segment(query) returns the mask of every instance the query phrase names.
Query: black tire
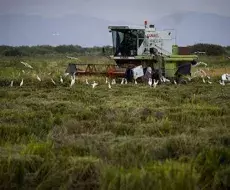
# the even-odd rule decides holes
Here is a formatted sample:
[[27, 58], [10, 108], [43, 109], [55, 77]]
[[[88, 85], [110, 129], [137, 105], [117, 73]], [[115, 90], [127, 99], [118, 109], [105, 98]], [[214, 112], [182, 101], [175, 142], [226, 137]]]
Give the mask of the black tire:
[[159, 81], [159, 85], [161, 82], [160, 77], [159, 70], [153, 70], [152, 79], [153, 81], [154, 79]]
[[127, 82], [132, 82], [134, 78], [133, 76], [133, 72], [131, 68], [127, 68], [125, 73], [125, 77], [127, 80]]

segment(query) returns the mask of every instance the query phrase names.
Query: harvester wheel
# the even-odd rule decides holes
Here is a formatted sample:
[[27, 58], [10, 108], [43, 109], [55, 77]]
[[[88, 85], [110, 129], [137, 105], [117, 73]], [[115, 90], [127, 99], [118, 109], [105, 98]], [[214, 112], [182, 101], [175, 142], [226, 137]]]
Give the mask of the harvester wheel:
[[152, 78], [154, 81], [154, 79], [159, 81], [159, 85], [161, 83], [160, 79], [160, 75], [159, 70], [153, 70]]
[[131, 68], [127, 68], [125, 73], [125, 77], [127, 80], [127, 82], [133, 82], [133, 78], [134, 78], [133, 76], [133, 72]]
[[187, 82], [183, 77], [182, 75], [177, 75], [176, 77], [175, 75], [175, 80], [177, 83], [178, 84], [187, 84]]

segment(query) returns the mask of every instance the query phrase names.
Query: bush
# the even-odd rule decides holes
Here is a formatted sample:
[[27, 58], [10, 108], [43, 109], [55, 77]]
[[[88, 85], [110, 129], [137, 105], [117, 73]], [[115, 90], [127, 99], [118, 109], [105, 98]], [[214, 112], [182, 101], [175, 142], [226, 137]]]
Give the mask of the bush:
[[206, 52], [206, 55], [211, 55], [216, 56], [226, 54], [226, 52], [224, 48], [225, 47], [219, 46], [221, 45], [212, 44], [208, 44], [198, 43], [200, 44], [196, 44], [192, 46], [189, 46], [192, 53], [199, 51], [200, 52]]
[[27, 156], [14, 155], [9, 158], [0, 157], [0, 189], [4, 190], [9, 189], [49, 189], [98, 189], [99, 185], [99, 171], [97, 168], [98, 160], [90, 157], [71, 157], [67, 159], [63, 159], [48, 161], [50, 160], [45, 160], [38, 156], [27, 155]]
[[[105, 54], [109, 55], [112, 54], [112, 49], [109, 47], [111, 46], [99, 47], [83, 48], [83, 47], [76, 45], [60, 45], [55, 47], [47, 45], [41, 45], [37, 46], [19, 46], [15, 47], [9, 46], [0, 46], [0, 55], [7, 56], [28, 56], [57, 54], [72, 54], [83, 55], [87, 54], [100, 55]], [[102, 52], [103, 48], [105, 49], [105, 53]]]
[[204, 189], [228, 189], [230, 188], [230, 184], [228, 180], [226, 180], [230, 178], [230, 150], [227, 148], [216, 147], [208, 149], [200, 153], [196, 160], [196, 167], [201, 176], [200, 177], [199, 182], [203, 187], [207, 187]]
[[107, 167], [102, 173], [101, 182], [101, 189], [104, 190], [110, 189], [109, 190], [123, 189], [128, 190], [151, 190], [155, 189], [170, 190], [176, 189], [179, 190], [185, 189], [189, 190], [196, 189], [198, 176], [196, 172], [191, 165], [187, 164], [179, 164], [175, 162], [167, 161], [163, 163], [155, 163], [140, 169], [133, 168], [133, 169], [126, 170], [122, 168]]

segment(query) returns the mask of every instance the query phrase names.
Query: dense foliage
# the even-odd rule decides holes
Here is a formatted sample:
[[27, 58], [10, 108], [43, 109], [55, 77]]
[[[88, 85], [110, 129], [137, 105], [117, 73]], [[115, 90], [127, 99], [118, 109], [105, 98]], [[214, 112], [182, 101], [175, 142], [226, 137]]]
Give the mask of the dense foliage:
[[190, 51], [193, 52], [205, 52], [206, 55], [211, 55], [216, 56], [226, 54], [227, 47], [223, 47], [219, 45], [213, 44], [207, 44], [199, 43], [201, 44], [196, 44], [192, 46], [188, 46], [190, 47]]
[[65, 54], [84, 55], [90, 54], [93, 55], [102, 55], [103, 53], [103, 47], [104, 49], [105, 54], [111, 54], [112, 52], [112, 48], [111, 50], [110, 46], [100, 47], [96, 47], [86, 48], [76, 45], [66, 45], [54, 46], [44, 45], [42, 46], [30, 46], [32, 47], [26, 46], [20, 46], [16, 47], [8, 46], [0, 46], [0, 55], [7, 56], [28, 56], [45, 55]]
[[[76, 45], [65, 45], [55, 46], [57, 47], [46, 45], [42, 45], [44, 46], [30, 46], [32, 47], [26, 46], [13, 47], [9, 46], [0, 46], [0, 55], [7, 56], [25, 56], [46, 55], [66, 54], [81, 55], [100, 55], [104, 54], [107, 55], [111, 55], [112, 53], [112, 49], [110, 46], [98, 47], [89, 47], [87, 48]], [[230, 51], [230, 47], [223, 47], [219, 45], [209, 44], [196, 44], [192, 46], [189, 46], [191, 51], [191, 53], [198, 52], [206, 52], [207, 55], [221, 55], [225, 54]], [[103, 53], [103, 49], [104, 47], [104, 51]]]

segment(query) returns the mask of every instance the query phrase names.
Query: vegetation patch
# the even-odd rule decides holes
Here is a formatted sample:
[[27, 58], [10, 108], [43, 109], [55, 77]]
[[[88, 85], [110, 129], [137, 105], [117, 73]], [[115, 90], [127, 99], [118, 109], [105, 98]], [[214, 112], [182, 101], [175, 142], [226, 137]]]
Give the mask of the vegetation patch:
[[[70, 76], [63, 77], [64, 82], [60, 83], [60, 77], [66, 68], [69, 61], [59, 55], [54, 56], [13, 57], [3, 57], [0, 62], [0, 114], [0, 189], [139, 189], [230, 189], [230, 171], [230, 100], [230, 85], [221, 86], [218, 81], [223, 67], [229, 68], [228, 62], [220, 57], [200, 57], [209, 64], [210, 72], [218, 71], [217, 78], [211, 76], [212, 84], [203, 83], [201, 78], [194, 79], [186, 85], [163, 84], [153, 88], [143, 84], [112, 85], [110, 90], [105, 82], [105, 77], [89, 76], [77, 76], [75, 85], [70, 89]], [[104, 58], [94, 56], [90, 57], [82, 56], [81, 59], [87, 62], [99, 63], [109, 61]], [[33, 66], [32, 70], [24, 68], [19, 62], [24, 59]], [[86, 77], [89, 82], [97, 81], [99, 85], [94, 89], [85, 83]], [[18, 86], [23, 78], [24, 80], [23, 86]], [[49, 47], [44, 47], [43, 51], [48, 51]], [[36, 75], [40, 77], [41, 81], [37, 80]], [[9, 87], [13, 79], [14, 85]], [[63, 47], [56, 51], [63, 51]], [[55, 86], [52, 82], [51, 78], [55, 81]]]

